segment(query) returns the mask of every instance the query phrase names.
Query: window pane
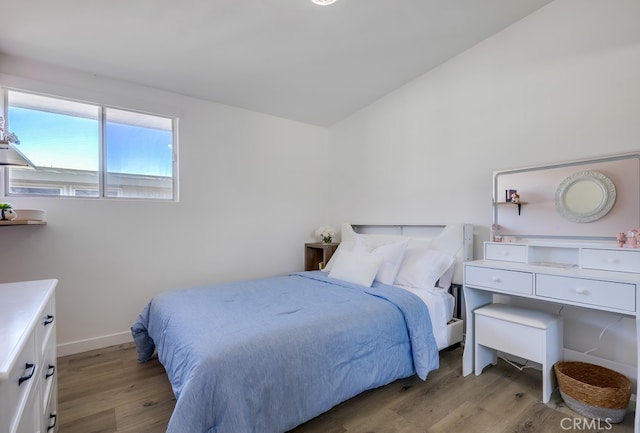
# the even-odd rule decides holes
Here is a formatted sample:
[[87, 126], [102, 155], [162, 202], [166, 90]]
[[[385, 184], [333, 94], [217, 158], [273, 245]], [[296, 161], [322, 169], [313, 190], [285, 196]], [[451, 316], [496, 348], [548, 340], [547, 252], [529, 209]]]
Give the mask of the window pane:
[[107, 196], [113, 197], [120, 196], [135, 198], [173, 198], [173, 146], [172, 119], [114, 109], [106, 109], [106, 161], [107, 171], [106, 184]]
[[71, 186], [80, 185], [98, 189], [99, 151], [99, 107], [92, 105], [18, 92], [8, 91], [8, 127], [20, 139], [19, 150], [37, 166], [37, 171], [13, 168], [9, 172], [9, 193], [43, 195], [73, 195]]
[[20, 141], [18, 148], [35, 166], [35, 170], [12, 167], [5, 170], [8, 174], [7, 193], [25, 195], [50, 195], [100, 198], [105, 197], [140, 198], [174, 200], [174, 121], [170, 118], [103, 107], [96, 105], [8, 90], [7, 129], [17, 135]]
[[61, 195], [62, 192], [60, 188], [55, 188], [33, 187], [12, 187], [12, 193], [22, 194], [45, 195]]

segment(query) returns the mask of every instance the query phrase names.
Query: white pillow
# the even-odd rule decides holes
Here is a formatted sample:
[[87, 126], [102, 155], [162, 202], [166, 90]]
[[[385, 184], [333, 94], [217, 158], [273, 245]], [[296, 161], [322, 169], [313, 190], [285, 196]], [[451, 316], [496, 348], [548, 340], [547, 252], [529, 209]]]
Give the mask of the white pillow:
[[[354, 231], [352, 225], [344, 222], [341, 226], [341, 239], [338, 247], [323, 269], [326, 273], [331, 271], [335, 262], [342, 251], [352, 251], [357, 240], [365, 245], [365, 251], [371, 251], [381, 246], [393, 243], [395, 244], [400, 242], [409, 241], [408, 237], [393, 235], [385, 235], [359, 234]], [[387, 281], [391, 278], [386, 277], [382, 277]], [[392, 281], [384, 284], [393, 284], [393, 279]], [[386, 276], [387, 271], [383, 272]]]
[[341, 226], [341, 242], [350, 241], [355, 241], [355, 239], [358, 235], [353, 229], [352, 225], [348, 223], [342, 223]]
[[405, 255], [397, 276], [395, 280], [395, 284], [418, 288], [434, 288], [441, 276], [447, 272], [455, 263], [455, 256], [439, 251], [427, 248], [421, 248], [411, 247], [406, 249]]
[[326, 272], [330, 272], [334, 264], [341, 252], [346, 250], [351, 251], [352, 250], [358, 235], [352, 228], [351, 224], [346, 223], [342, 223], [341, 228], [341, 236], [340, 243], [338, 247], [328, 262], [322, 270]]
[[[458, 263], [464, 261], [464, 224], [452, 224], [446, 226], [441, 233], [436, 236], [433, 240], [431, 247], [432, 248], [455, 256]], [[461, 283], [462, 281], [462, 266], [455, 266], [451, 271], [451, 280], [448, 285], [445, 276], [442, 277], [442, 281], [438, 284], [439, 287], [448, 288], [451, 281], [456, 280], [456, 282]]]
[[334, 263], [328, 277], [337, 279], [362, 286], [371, 287], [373, 281], [382, 262], [382, 257], [366, 253], [361, 253], [343, 250]]
[[379, 246], [370, 251], [360, 235], [356, 240], [352, 251], [356, 252], [369, 253], [376, 256], [379, 256], [382, 260], [380, 267], [375, 277], [375, 281], [390, 285], [394, 284], [395, 279], [401, 266], [408, 243], [408, 239], [398, 242]]
[[450, 285], [451, 286], [456, 266], [456, 262], [454, 260], [454, 262], [440, 277], [437, 284], [437, 287], [444, 289], [449, 289]]
[[350, 251], [353, 249], [355, 242], [353, 241], [348, 241], [344, 242], [341, 242], [325, 266], [322, 270], [329, 273], [332, 269], [334, 264], [343, 251]]

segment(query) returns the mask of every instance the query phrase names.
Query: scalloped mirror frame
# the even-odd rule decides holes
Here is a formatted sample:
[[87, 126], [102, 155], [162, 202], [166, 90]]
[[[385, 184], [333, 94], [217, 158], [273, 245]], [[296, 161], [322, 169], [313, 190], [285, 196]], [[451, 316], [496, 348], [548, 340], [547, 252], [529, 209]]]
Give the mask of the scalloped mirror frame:
[[587, 170], [574, 173], [563, 180], [556, 191], [555, 197], [556, 209], [561, 216], [570, 221], [581, 223], [596, 221], [607, 215], [614, 205], [616, 200], [616, 189], [615, 185], [611, 179], [605, 175], [596, 171]]

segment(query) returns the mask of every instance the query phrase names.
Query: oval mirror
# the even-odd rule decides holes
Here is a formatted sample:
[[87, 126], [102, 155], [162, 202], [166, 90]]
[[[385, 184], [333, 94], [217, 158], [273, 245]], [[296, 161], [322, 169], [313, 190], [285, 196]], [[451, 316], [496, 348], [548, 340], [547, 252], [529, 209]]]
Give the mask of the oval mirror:
[[573, 174], [562, 181], [556, 192], [555, 199], [557, 211], [565, 218], [570, 221], [577, 222], [589, 222], [598, 220], [605, 216], [612, 208], [616, 199], [616, 191], [615, 186], [609, 178], [601, 173], [593, 171], [582, 171]]

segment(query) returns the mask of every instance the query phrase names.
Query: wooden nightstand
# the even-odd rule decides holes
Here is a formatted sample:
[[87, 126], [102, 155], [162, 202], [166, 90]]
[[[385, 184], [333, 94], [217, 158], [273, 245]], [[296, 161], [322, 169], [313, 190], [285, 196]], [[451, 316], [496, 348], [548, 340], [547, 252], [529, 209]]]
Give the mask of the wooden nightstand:
[[335, 252], [339, 244], [340, 243], [305, 243], [305, 271], [318, 270], [320, 269], [319, 265], [322, 264], [322, 268], [326, 265], [331, 257]]

